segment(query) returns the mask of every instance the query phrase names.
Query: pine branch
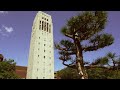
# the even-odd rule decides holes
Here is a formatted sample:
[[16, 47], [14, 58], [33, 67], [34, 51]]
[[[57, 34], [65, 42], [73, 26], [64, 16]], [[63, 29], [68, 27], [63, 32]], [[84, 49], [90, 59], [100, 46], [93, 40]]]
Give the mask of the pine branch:
[[70, 34], [65, 33], [65, 36], [73, 39], [73, 35], [68, 35]]
[[94, 37], [91, 39], [90, 38], [89, 44], [90, 42], [90, 46], [87, 46], [87, 45], [83, 47], [83, 49], [85, 52], [88, 51], [93, 51], [97, 50], [101, 48], [103, 48], [112, 44], [114, 40], [114, 39], [111, 34], [100, 34], [102, 35], [98, 35]]
[[76, 69], [76, 64], [75, 66], [74, 62], [70, 64], [65, 64], [65, 61], [63, 61], [62, 64], [66, 66], [71, 68]]

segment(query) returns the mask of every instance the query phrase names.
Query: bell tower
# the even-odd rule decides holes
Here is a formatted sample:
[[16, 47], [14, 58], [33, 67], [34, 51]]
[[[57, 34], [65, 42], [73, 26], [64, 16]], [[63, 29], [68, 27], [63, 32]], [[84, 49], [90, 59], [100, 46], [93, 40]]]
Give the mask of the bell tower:
[[30, 45], [29, 56], [28, 64], [27, 75], [27, 79], [54, 79], [54, 53], [53, 36], [53, 25], [51, 16], [43, 12], [39, 11], [36, 16], [33, 22], [31, 37]]

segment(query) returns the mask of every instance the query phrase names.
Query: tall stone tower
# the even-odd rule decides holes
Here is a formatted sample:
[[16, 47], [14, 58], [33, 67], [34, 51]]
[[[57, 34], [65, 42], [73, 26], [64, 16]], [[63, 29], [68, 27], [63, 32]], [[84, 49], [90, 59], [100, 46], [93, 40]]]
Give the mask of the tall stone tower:
[[54, 54], [53, 37], [53, 25], [51, 16], [43, 12], [39, 11], [36, 16], [33, 23], [31, 37], [30, 48], [29, 53], [29, 57], [27, 73], [27, 79], [54, 79]]

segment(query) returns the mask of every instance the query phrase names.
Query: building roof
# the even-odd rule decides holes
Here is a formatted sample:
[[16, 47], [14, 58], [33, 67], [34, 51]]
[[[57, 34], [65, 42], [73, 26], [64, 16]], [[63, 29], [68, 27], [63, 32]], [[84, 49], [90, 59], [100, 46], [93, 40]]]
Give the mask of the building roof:
[[27, 71], [27, 67], [21, 66], [16, 66], [16, 73], [19, 77], [20, 75], [20, 78], [26, 78]]

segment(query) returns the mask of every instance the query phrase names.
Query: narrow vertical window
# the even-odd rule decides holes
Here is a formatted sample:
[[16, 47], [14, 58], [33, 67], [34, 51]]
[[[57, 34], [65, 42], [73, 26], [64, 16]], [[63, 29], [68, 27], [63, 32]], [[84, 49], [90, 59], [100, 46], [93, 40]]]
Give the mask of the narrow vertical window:
[[40, 31], [41, 28], [41, 22], [40, 20], [39, 29]]
[[49, 33], [51, 33], [51, 25], [49, 25]]
[[42, 20], [42, 29], [43, 31], [44, 22]]
[[48, 22], [47, 24], [47, 33], [48, 31]]
[[44, 22], [44, 31], [46, 31], [46, 22]]
[[41, 30], [41, 25], [39, 25], [39, 30]]

